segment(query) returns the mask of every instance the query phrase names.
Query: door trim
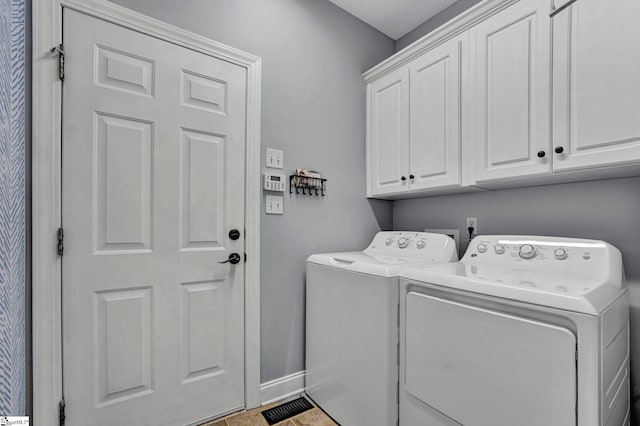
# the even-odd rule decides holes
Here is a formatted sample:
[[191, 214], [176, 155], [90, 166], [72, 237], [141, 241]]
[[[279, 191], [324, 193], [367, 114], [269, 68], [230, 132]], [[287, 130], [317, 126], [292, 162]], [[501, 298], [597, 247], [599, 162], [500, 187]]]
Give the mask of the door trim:
[[62, 39], [62, 8], [66, 7], [143, 33], [168, 42], [223, 59], [247, 69], [247, 85], [245, 207], [245, 226], [247, 262], [245, 268], [245, 400], [246, 409], [260, 406], [260, 210], [260, 158], [261, 58], [252, 55], [138, 13], [104, 0], [36, 0], [32, 11], [33, 27], [32, 123], [33, 137], [32, 166], [32, 268], [33, 422], [41, 426], [58, 425], [58, 403], [62, 397], [61, 316], [61, 260], [56, 251], [56, 233], [61, 223], [61, 106], [62, 84], [58, 78], [57, 57], [49, 52], [52, 47], [60, 44]]

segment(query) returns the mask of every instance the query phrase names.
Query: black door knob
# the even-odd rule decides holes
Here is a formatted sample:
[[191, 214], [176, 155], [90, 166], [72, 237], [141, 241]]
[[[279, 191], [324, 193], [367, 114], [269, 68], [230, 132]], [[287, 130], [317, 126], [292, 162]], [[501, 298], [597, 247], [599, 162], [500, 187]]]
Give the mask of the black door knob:
[[232, 240], [236, 240], [240, 238], [240, 231], [236, 229], [231, 229], [228, 234], [230, 239]]
[[546, 156], [546, 152], [544, 151], [539, 151], [537, 154], [538, 157], [540, 158], [544, 158]]
[[401, 181], [406, 181], [407, 178], [404, 176], [402, 176], [401, 179]]
[[234, 265], [239, 263], [241, 259], [241, 256], [237, 253], [231, 253], [226, 261], [219, 262], [217, 262], [221, 264], [228, 263], [234, 264]]
[[409, 177], [409, 179], [414, 179], [415, 177], [412, 173]]
[[555, 151], [556, 154], [562, 154], [564, 152], [564, 148], [561, 146], [557, 146], [559, 147], [556, 147], [554, 151]]

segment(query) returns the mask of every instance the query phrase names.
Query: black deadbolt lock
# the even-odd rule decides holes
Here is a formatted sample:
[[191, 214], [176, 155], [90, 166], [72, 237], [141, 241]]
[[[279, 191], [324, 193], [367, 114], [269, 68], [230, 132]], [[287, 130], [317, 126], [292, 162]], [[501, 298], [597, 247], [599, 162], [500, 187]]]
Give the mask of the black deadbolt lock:
[[230, 230], [228, 235], [231, 240], [236, 240], [240, 238], [240, 231], [236, 229], [231, 229], [233, 230]]

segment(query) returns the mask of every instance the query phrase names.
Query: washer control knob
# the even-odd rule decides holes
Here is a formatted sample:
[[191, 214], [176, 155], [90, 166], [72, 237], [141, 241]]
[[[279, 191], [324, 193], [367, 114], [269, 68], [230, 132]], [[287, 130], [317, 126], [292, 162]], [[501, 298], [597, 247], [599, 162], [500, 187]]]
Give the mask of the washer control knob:
[[423, 249], [425, 247], [426, 243], [422, 240], [421, 240], [416, 243], [416, 247], [419, 249]]
[[385, 242], [386, 247], [387, 246], [390, 246], [393, 242], [394, 241], [390, 238], [387, 238]]
[[537, 254], [537, 250], [536, 249], [533, 245], [529, 244], [525, 244], [521, 246], [520, 245], [519, 255], [521, 258], [526, 259], [530, 259], [534, 258]]
[[563, 260], [567, 258], [568, 254], [566, 250], [563, 248], [556, 248], [554, 251], [554, 257], [559, 260]]
[[484, 243], [479, 243], [477, 247], [478, 252], [481, 253], [485, 253], [487, 250], [487, 245]]
[[407, 247], [409, 243], [409, 239], [407, 238], [400, 238], [398, 241], [398, 247], [402, 249]]
[[500, 244], [496, 244], [494, 247], [494, 250], [496, 254], [500, 255], [505, 253], [505, 249], [504, 245]]

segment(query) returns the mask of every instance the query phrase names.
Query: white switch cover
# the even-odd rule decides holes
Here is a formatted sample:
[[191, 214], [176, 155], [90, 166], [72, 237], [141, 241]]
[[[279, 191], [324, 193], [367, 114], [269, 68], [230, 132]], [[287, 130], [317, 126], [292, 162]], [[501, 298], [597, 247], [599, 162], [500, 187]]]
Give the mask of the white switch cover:
[[266, 195], [266, 214], [278, 214], [283, 215], [283, 197], [279, 196], [274, 196]]
[[266, 148], [266, 167], [271, 168], [283, 169], [284, 164], [283, 161], [283, 151], [274, 149]]

